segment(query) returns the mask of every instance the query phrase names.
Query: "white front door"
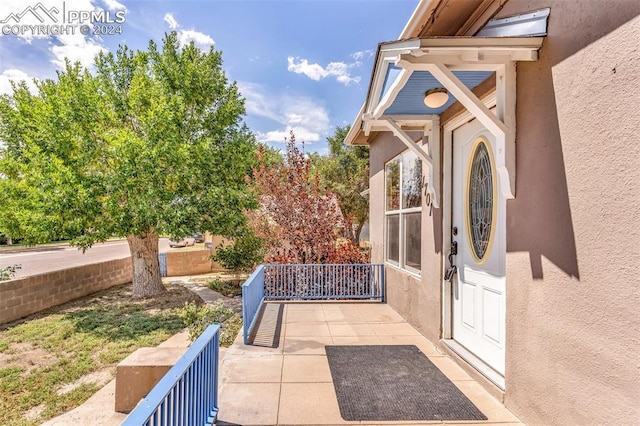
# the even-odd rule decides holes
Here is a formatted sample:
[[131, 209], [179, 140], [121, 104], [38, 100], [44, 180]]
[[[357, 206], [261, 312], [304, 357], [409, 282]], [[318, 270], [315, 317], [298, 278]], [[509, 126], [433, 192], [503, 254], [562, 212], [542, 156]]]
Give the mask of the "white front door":
[[453, 131], [452, 240], [457, 242], [457, 254], [454, 259], [458, 272], [453, 281], [453, 338], [494, 370], [504, 376], [505, 356], [505, 304], [506, 300], [505, 259], [506, 249], [505, 234], [506, 201], [499, 191], [492, 146], [494, 138], [476, 119]]

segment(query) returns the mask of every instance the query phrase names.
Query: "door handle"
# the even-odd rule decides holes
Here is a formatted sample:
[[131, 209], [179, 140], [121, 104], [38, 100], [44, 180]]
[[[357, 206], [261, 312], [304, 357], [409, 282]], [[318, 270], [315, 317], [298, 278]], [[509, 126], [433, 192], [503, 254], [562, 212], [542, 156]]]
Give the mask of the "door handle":
[[453, 278], [457, 272], [457, 266], [455, 265], [451, 265], [445, 272], [444, 278], [447, 282], [448, 281], [452, 282]]
[[452, 282], [453, 278], [457, 272], [457, 267], [454, 262], [453, 257], [457, 254], [458, 250], [458, 246], [457, 241], [451, 241], [451, 247], [450, 252], [448, 256], [449, 266], [445, 272], [444, 279], [448, 281]]

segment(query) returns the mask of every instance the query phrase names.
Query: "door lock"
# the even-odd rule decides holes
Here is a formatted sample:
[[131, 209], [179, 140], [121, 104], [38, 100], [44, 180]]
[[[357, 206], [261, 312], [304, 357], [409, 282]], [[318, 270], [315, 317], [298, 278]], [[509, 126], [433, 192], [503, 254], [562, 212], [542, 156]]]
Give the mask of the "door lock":
[[[452, 241], [451, 244], [450, 256], [453, 256], [458, 254], [458, 245], [457, 241]], [[451, 262], [451, 257], [450, 260]]]

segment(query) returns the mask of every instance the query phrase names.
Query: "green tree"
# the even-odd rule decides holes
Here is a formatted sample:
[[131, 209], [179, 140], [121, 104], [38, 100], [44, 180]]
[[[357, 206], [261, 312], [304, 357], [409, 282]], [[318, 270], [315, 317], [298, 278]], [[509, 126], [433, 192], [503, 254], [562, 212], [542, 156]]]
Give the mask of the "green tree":
[[21, 237], [29, 244], [45, 242], [60, 234], [73, 236], [72, 244], [85, 249], [112, 236], [127, 237], [133, 264], [133, 298], [146, 297], [166, 291], [161, 281], [158, 260], [158, 235], [163, 234], [180, 237], [207, 230], [219, 235], [232, 236], [245, 225], [243, 210], [257, 206], [244, 180], [255, 161], [255, 140], [242, 123], [244, 104], [235, 84], [227, 81], [223, 70], [221, 53], [212, 49], [203, 53], [193, 43], [180, 47], [176, 32], [166, 35], [160, 48], [151, 40], [147, 51], [133, 51], [122, 45], [116, 53], [99, 54], [95, 61], [95, 74], [68, 63], [55, 79], [38, 83], [38, 94], [32, 95], [24, 84], [14, 86], [13, 95], [0, 98], [0, 138], [6, 145], [0, 148], [0, 229], [14, 237]]
[[349, 126], [338, 126], [332, 136], [328, 137], [329, 153], [325, 156], [313, 154], [311, 159], [321, 179], [321, 183], [336, 194], [346, 223], [345, 229], [346, 235], [354, 243], [358, 243], [361, 231], [369, 216], [369, 200], [360, 194], [369, 187], [369, 148], [364, 146], [345, 146], [344, 141], [349, 131]]

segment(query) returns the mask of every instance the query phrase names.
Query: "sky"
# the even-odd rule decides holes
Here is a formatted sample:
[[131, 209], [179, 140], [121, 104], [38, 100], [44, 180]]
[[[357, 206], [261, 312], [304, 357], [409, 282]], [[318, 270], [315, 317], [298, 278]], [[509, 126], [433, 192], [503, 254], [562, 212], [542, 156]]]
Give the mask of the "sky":
[[[260, 141], [281, 149], [292, 128], [298, 140], [304, 140], [306, 151], [327, 152], [326, 137], [332, 135], [336, 127], [351, 124], [365, 99], [378, 43], [397, 39], [417, 4], [417, 0], [262, 0], [208, 1], [200, 0], [166, 1], [105, 0], [1, 0], [0, 12], [0, 93], [11, 93], [10, 80], [26, 80], [33, 87], [32, 79], [54, 78], [68, 58], [91, 69], [94, 56], [102, 50], [115, 51], [121, 43], [135, 49], [145, 50], [150, 39], [160, 42], [165, 32], [177, 31], [181, 42], [193, 41], [204, 51], [212, 45], [223, 52], [223, 67], [229, 80], [236, 81], [246, 101], [245, 121]], [[94, 34], [94, 31], [106, 31], [112, 34]]]

